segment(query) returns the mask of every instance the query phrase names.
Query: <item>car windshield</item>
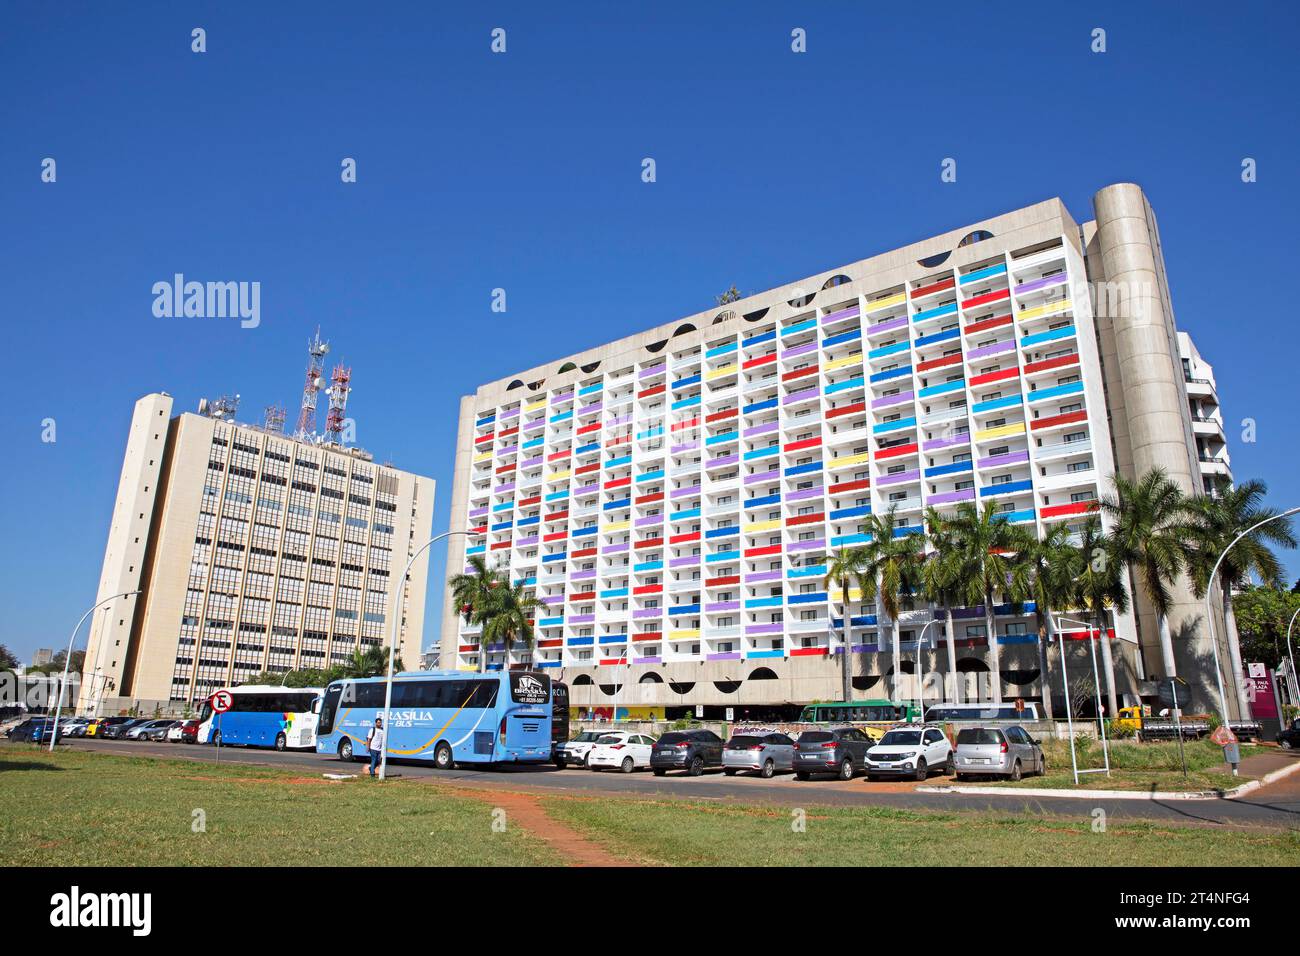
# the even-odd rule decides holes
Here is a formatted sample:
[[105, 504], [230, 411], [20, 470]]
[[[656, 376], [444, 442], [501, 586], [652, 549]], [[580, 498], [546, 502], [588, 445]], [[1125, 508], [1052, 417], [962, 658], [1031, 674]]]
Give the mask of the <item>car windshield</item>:
[[890, 746], [917, 745], [920, 743], [921, 735], [919, 731], [890, 731], [885, 734], [879, 742], [879, 746]]
[[958, 746], [965, 745], [997, 745], [1001, 743], [1001, 734], [999, 730], [979, 728], [968, 728], [960, 731], [957, 738]]

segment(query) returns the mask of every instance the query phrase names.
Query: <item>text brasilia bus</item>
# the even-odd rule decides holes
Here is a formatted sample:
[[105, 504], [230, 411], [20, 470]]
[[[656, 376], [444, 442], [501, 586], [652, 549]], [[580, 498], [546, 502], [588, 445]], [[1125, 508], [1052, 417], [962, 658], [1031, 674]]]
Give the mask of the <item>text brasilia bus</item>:
[[292, 688], [275, 685], [244, 685], [225, 689], [232, 697], [232, 709], [222, 714], [214, 714], [210, 701], [205, 701], [201, 710], [197, 739], [198, 743], [215, 743], [219, 735], [221, 744], [270, 747], [280, 750], [295, 748], [315, 748], [317, 719], [313, 704], [322, 694], [321, 688]]
[[[386, 748], [389, 758], [431, 761], [437, 768], [446, 769], [456, 764], [539, 763], [552, 760], [552, 703], [550, 675], [534, 671], [499, 671], [477, 674], [455, 670], [404, 672], [394, 675]], [[370, 756], [365, 742], [376, 717], [384, 714], [385, 677], [339, 680], [326, 687], [320, 706], [316, 752], [335, 754], [346, 761]]]

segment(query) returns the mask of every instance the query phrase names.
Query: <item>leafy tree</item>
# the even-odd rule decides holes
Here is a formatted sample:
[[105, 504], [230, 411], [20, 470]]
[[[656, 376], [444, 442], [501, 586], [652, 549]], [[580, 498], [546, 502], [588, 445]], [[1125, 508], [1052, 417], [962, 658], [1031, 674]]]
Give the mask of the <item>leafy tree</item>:
[[[375, 645], [369, 645], [355, 650], [351, 659], [342, 666], [342, 676], [349, 678], [362, 678], [380, 676], [386, 676], [388, 671], [389, 649]], [[400, 657], [393, 661], [393, 671], [397, 672], [404, 669]]]
[[874, 592], [874, 584], [868, 586], [865, 578], [867, 563], [865, 552], [860, 548], [842, 547], [832, 554], [823, 585], [829, 593], [838, 590], [840, 594], [843, 611], [843, 652], [841, 656], [842, 700], [846, 701], [852, 700], [851, 667], [851, 633], [852, 607], [851, 590], [856, 589], [861, 591], [860, 602], [865, 601], [865, 593]]
[[1117, 558], [1114, 539], [1103, 530], [1099, 516], [1093, 513], [1082, 527], [1077, 560], [1072, 570], [1073, 584], [1072, 603], [1086, 610], [1101, 634], [1103, 660], [1106, 674], [1109, 712], [1112, 716], [1118, 712], [1114, 678], [1114, 668], [1108, 635], [1108, 610], [1123, 614], [1128, 608], [1130, 599], [1124, 582], [1123, 563]]
[[[1271, 669], [1276, 668], [1284, 657], [1289, 657], [1286, 641], [1287, 629], [1300, 606], [1300, 592], [1285, 591], [1278, 587], [1248, 586], [1233, 597], [1234, 612], [1244, 660], [1264, 662]], [[1300, 650], [1300, 619], [1292, 629], [1290, 654]]]
[[1074, 580], [1080, 565], [1080, 553], [1072, 541], [1073, 532], [1067, 524], [1059, 523], [1047, 528], [1041, 540], [1030, 533], [1025, 536], [1024, 559], [1023, 566], [1029, 573], [1023, 587], [1024, 593], [1034, 601], [1040, 676], [1043, 689], [1042, 697], [1045, 718], [1052, 719], [1051, 698], [1048, 676], [1048, 648], [1055, 631], [1052, 613], [1070, 607], [1074, 589]]
[[921, 588], [928, 598], [944, 611], [945, 619], [945, 638], [949, 672], [955, 700], [960, 701], [960, 683], [958, 678], [953, 607], [961, 603], [958, 583], [960, 574], [959, 555], [954, 528], [949, 518], [940, 514], [934, 507], [928, 507], [925, 514], [928, 542], [934, 548], [923, 557], [918, 574]]
[[10, 671], [14, 670], [20, 666], [19, 660], [10, 650], [6, 645], [0, 643], [0, 671]]
[[[893, 678], [895, 682], [894, 695], [902, 675], [900, 637], [897, 621], [903, 595], [912, 591], [919, 583], [918, 573], [924, 546], [923, 535], [905, 530], [893, 506], [885, 515], [869, 515], [863, 527], [871, 539], [861, 547], [864, 563], [862, 577], [864, 601], [879, 599], [880, 607], [888, 621], [891, 635]], [[885, 634], [883, 622], [878, 620], [878, 634]]]
[[523, 584], [510, 585], [504, 584], [493, 590], [488, 605], [483, 614], [483, 626], [481, 634], [480, 672], [486, 668], [486, 644], [501, 642], [508, 653], [513, 644], [521, 641], [530, 648], [534, 640], [534, 622], [537, 611], [544, 606]]
[[720, 295], [716, 296], [716, 301], [719, 306], [728, 304], [740, 300], [743, 296], [733, 283], [730, 288]]

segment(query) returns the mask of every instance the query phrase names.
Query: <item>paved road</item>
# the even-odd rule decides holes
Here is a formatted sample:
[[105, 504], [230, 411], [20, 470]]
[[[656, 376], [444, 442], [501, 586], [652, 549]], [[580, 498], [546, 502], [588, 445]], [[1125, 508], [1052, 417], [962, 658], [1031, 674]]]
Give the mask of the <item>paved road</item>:
[[[726, 777], [719, 771], [692, 778], [676, 774], [658, 778], [643, 770], [630, 775], [543, 766], [437, 771], [423, 764], [389, 763], [390, 777], [474, 787], [546, 793], [674, 798], [741, 803], [766, 803], [790, 806], [880, 806], [910, 809], [990, 811], [1089, 819], [1094, 808], [1103, 808], [1110, 820], [1154, 820], [1162, 822], [1218, 826], [1260, 826], [1300, 829], [1300, 772], [1240, 799], [1192, 801], [1106, 800], [1088, 796], [1070, 799], [1035, 797], [1031, 790], [1000, 796], [915, 792], [909, 783], [869, 783], [861, 778], [845, 783], [829, 779], [800, 782], [788, 774], [767, 781], [748, 776]], [[299, 752], [280, 752], [228, 747], [221, 750], [221, 762], [321, 772], [365, 773], [365, 764], [342, 764], [336, 757]], [[68, 748], [213, 762], [217, 753], [210, 746], [81, 740], [67, 742]], [[1300, 753], [1288, 757], [1300, 762]]]

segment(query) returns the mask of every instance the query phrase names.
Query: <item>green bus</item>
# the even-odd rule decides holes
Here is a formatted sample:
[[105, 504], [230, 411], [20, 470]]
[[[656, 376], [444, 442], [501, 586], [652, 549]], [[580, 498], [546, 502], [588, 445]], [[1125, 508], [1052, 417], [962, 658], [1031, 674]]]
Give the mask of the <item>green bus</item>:
[[805, 706], [800, 717], [802, 722], [830, 723], [915, 721], [920, 719], [919, 709], [913, 704], [896, 704], [883, 698], [846, 702], [819, 702]]

